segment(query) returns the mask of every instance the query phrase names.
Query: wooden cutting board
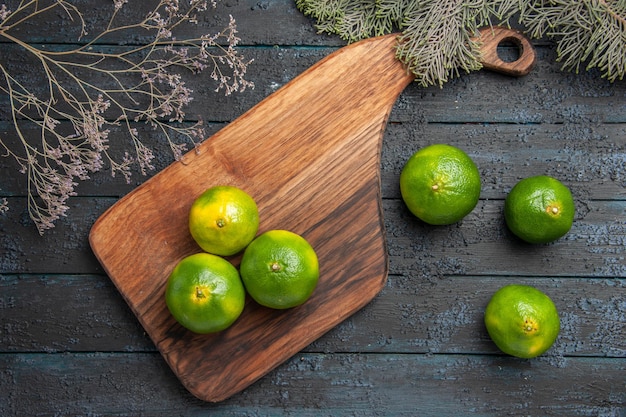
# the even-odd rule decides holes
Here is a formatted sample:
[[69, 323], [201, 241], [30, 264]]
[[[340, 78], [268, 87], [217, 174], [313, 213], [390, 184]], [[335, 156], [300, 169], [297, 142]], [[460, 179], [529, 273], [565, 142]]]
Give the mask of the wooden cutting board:
[[[188, 390], [200, 399], [214, 402], [223, 400], [245, 388], [371, 301], [386, 283], [388, 263], [381, 205], [379, 170], [381, 143], [388, 116], [399, 94], [414, 79], [394, 56], [395, 35], [360, 41], [343, 48], [321, 61], [224, 128], [179, 162], [174, 163], [120, 200], [97, 220], [90, 233], [91, 247], [109, 276], [173, 371]], [[320, 281], [312, 297], [304, 305], [285, 311], [270, 310], [248, 300], [242, 316], [228, 329], [215, 335], [197, 335], [185, 330], [170, 315], [164, 300], [165, 285], [170, 272], [179, 260], [200, 250], [187, 231], [187, 215], [193, 200], [204, 190], [219, 183], [238, 186], [252, 195], [260, 208], [260, 232], [272, 229], [287, 229], [303, 235], [314, 247], [320, 260]], [[238, 266], [239, 257], [230, 260]]]

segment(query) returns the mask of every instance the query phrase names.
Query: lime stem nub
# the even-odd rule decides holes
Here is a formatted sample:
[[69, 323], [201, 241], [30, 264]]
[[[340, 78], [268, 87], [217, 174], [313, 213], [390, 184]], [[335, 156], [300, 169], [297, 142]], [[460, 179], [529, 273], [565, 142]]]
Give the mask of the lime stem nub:
[[536, 329], [534, 321], [530, 319], [525, 319], [524, 326], [524, 331], [527, 332], [527, 333], [536, 331], [538, 329]]
[[281, 265], [277, 262], [273, 262], [270, 267], [273, 272], [277, 272], [281, 270]]
[[548, 206], [547, 209], [548, 212], [554, 215], [557, 215], [559, 212], [559, 207], [557, 206]]

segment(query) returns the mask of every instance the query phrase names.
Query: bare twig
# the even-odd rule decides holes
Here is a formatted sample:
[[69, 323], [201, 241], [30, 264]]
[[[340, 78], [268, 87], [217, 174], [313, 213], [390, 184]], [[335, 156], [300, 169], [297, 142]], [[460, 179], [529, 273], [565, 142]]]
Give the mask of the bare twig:
[[[180, 159], [190, 144], [196, 145], [205, 137], [202, 122], [184, 126], [185, 108], [192, 100], [192, 91], [185, 83], [177, 70], [186, 70], [197, 73], [208, 69], [217, 86], [215, 91], [230, 94], [252, 88], [253, 84], [245, 79], [248, 62], [236, 49], [239, 42], [235, 21], [231, 16], [228, 26], [219, 32], [190, 39], [175, 39], [172, 32], [183, 23], [197, 23], [197, 14], [217, 5], [215, 1], [191, 0], [183, 7], [178, 0], [160, 0], [144, 19], [134, 24], [117, 25], [117, 16], [128, 0], [113, 0], [111, 19], [104, 30], [89, 41], [70, 50], [49, 51], [26, 42], [13, 34], [16, 27], [59, 8], [79, 26], [81, 38], [86, 35], [85, 24], [81, 11], [66, 0], [57, 0], [42, 6], [38, 0], [22, 1], [13, 12], [4, 4], [0, 5], [0, 35], [20, 47], [35, 58], [46, 84], [46, 92], [38, 96], [30, 86], [16, 78], [4, 64], [0, 62], [0, 91], [8, 96], [11, 104], [11, 116], [19, 146], [13, 149], [0, 140], [3, 155], [14, 158], [28, 179], [28, 212], [40, 233], [54, 226], [54, 222], [67, 213], [67, 199], [74, 194], [77, 181], [89, 179], [89, 175], [108, 166], [112, 175], [122, 174], [129, 183], [132, 166], [137, 165], [142, 175], [152, 169], [153, 151], [143, 144], [134, 123], [143, 122], [163, 133], [176, 160]], [[97, 43], [117, 32], [126, 33], [153, 33], [151, 41], [139, 46], [121, 48], [117, 51], [104, 51]], [[132, 147], [119, 161], [109, 153], [109, 135], [113, 127], [125, 129]], [[57, 128], [61, 121], [71, 123], [72, 131], [69, 135]], [[25, 126], [34, 126], [40, 131], [39, 138], [26, 134]], [[6, 199], [1, 199], [0, 210], [6, 210]]]

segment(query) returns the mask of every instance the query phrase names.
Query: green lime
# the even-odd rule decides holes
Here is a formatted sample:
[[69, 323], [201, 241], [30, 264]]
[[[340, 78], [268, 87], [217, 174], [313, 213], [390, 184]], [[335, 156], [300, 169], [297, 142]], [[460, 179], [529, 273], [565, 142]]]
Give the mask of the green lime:
[[565, 235], [572, 227], [575, 211], [574, 202], [570, 190], [558, 180], [552, 177], [543, 175], [526, 178], [518, 182], [509, 193], [505, 201], [504, 214], [507, 225], [514, 234], [523, 240], [530, 243], [546, 243], [554, 241]]
[[234, 323], [243, 311], [246, 294], [237, 269], [230, 262], [218, 256], [207, 253], [199, 253], [184, 258], [175, 266], [168, 279], [165, 294], [166, 304], [173, 317], [184, 327], [194, 332], [202, 334], [218, 332], [225, 329]]
[[216, 186], [206, 190], [193, 202], [189, 214], [189, 231], [196, 242], [206, 252], [224, 256], [234, 255], [242, 250], [250, 243], [257, 233], [259, 225], [259, 215], [256, 203], [252, 197], [244, 191], [234, 186]]
[[276, 309], [285, 309], [301, 305], [310, 297], [317, 285], [319, 276], [318, 258], [313, 248], [301, 235], [285, 230], [270, 230], [256, 237], [245, 250], [240, 265], [240, 274], [248, 294], [258, 303], [264, 306]]
[[533, 287], [525, 285], [508, 285], [495, 292], [487, 306], [484, 315], [484, 321], [488, 332], [491, 338], [500, 350], [510, 355], [523, 358], [531, 358], [541, 355], [553, 345], [560, 331], [560, 321], [556, 307], [550, 298], [544, 293]]
[[409, 210], [416, 216], [427, 223], [435, 225], [445, 225], [454, 223], [459, 221], [473, 210], [479, 199], [481, 188], [480, 174], [474, 162], [465, 152], [458, 148], [443, 144], [435, 144], [420, 149], [409, 158], [402, 170], [400, 177], [400, 188], [402, 197]]

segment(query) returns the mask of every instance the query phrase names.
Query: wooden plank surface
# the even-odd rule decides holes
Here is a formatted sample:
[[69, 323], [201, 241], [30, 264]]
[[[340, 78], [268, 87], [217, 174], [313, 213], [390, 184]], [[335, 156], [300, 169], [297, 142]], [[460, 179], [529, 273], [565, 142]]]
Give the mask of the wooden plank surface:
[[[567, 183], [580, 201], [610, 199], [623, 200], [626, 195], [626, 174], [623, 168], [625, 153], [623, 138], [626, 134], [626, 124], [617, 123], [593, 124], [582, 127], [577, 124], [448, 123], [398, 122], [392, 119], [384, 134], [381, 165], [382, 197], [388, 199], [400, 198], [398, 179], [403, 164], [414, 150], [428, 143], [448, 143], [465, 149], [476, 162], [483, 180], [481, 199], [503, 199], [518, 179], [540, 172], [558, 177]], [[117, 197], [127, 194], [150, 177], [136, 173], [129, 185], [122, 177], [111, 178], [109, 171], [103, 171], [93, 175], [91, 181], [80, 183], [77, 189], [80, 196]], [[0, 174], [5, 179], [0, 195], [11, 196], [24, 196], [27, 184], [24, 175], [13, 175], [19, 168], [13, 160], [5, 159], [0, 167]], [[174, 162], [164, 138], [141, 123], [137, 128], [152, 143], [159, 156], [155, 160], [156, 173]], [[119, 132], [111, 137], [111, 154], [115, 157], [121, 157], [128, 146], [124, 137]], [[0, 133], [10, 143], [17, 143], [6, 123]], [[226, 123], [210, 123], [206, 130], [211, 134], [224, 127]]]
[[38, 415], [43, 408], [47, 415], [87, 415], [98, 409], [97, 415], [147, 415], [156, 417], [178, 415], [255, 416], [297, 415], [302, 416], [421, 416], [464, 415], [495, 416], [511, 415], [538, 416], [621, 416], [626, 398], [623, 375], [626, 370], [624, 359], [569, 357], [565, 366], [559, 367], [536, 361], [520, 361], [510, 357], [486, 356], [414, 354], [308, 353], [299, 354], [236, 397], [219, 404], [200, 402], [183, 389], [156, 353], [96, 353], [41, 354], [0, 356], [0, 365], [11, 372], [2, 372], [3, 394], [8, 401], [0, 403], [0, 411], [5, 415]]
[[[537, 46], [537, 66], [529, 75], [519, 78], [483, 71], [463, 75], [450, 81], [442, 89], [437, 86], [425, 88], [418, 85], [408, 86], [398, 101], [390, 120], [394, 122], [411, 121], [427, 121], [431, 123], [571, 123], [590, 122], [591, 127], [601, 123], [626, 123], [626, 105], [623, 101], [626, 89], [623, 82], [609, 83], [593, 71], [576, 75], [560, 71], [552, 48]], [[262, 47], [243, 46], [246, 56], [255, 61], [248, 69], [249, 78], [255, 82], [255, 88], [242, 95], [225, 97], [213, 92], [214, 86], [206, 74], [194, 75], [183, 73], [183, 80], [188, 84], [194, 85], [200, 82], [213, 88], [199, 87], [194, 88], [194, 105], [187, 109], [189, 118], [202, 116], [207, 122], [220, 122], [233, 120], [324, 57], [336, 50], [340, 46], [318, 45], [307, 47], [289, 44], [269, 45]], [[35, 62], [20, 56], [18, 48], [10, 44], [3, 47], [8, 69], [24, 67], [25, 62]], [[8, 110], [6, 97], [0, 97], [0, 115]], [[201, 109], [211, 108], [210, 112]]]
[[[503, 200], [480, 200], [475, 210], [460, 223], [447, 227], [434, 227], [415, 220], [399, 199], [383, 199], [383, 210], [390, 261], [390, 273], [426, 276], [454, 273], [465, 274], [485, 274], [602, 277], [609, 278], [625, 276], [624, 247], [626, 236], [626, 202], [622, 200], [587, 200], [580, 204], [572, 230], [556, 243], [544, 246], [534, 246], [522, 243], [511, 235], [503, 223]], [[0, 224], [0, 240], [6, 249], [0, 262], [1, 272], [81, 274], [104, 273], [90, 249], [87, 234], [98, 216], [116, 200], [111, 198], [79, 197], [70, 202], [72, 217], [61, 222], [42, 239], [23, 217], [25, 198], [8, 198], [14, 209], [4, 215], [8, 221]], [[31, 243], [41, 241], [54, 242], [49, 245]]]
[[[395, 353], [449, 353], [496, 354], [497, 350], [481, 324], [483, 311], [492, 293], [505, 284], [518, 282], [536, 286], [551, 295], [561, 314], [563, 328], [556, 345], [543, 359], [552, 363], [559, 363], [569, 356], [626, 356], [626, 340], [622, 337], [626, 327], [626, 308], [620, 295], [626, 285], [626, 280], [615, 278], [538, 277], [524, 276], [514, 277], [465, 275], [416, 278], [393, 273], [386, 288], [367, 306], [303, 350], [308, 352]], [[101, 275], [33, 275], [0, 275], [0, 306], [3, 312], [4, 328], [0, 341], [0, 353], [20, 352], [25, 353], [78, 351], [111, 351], [116, 352], [157, 351], [108, 278]], [[449, 288], [460, 288], [452, 298]], [[62, 307], [57, 305], [60, 299], [67, 300]]]
[[[484, 71], [461, 76], [440, 88], [407, 87], [395, 105], [383, 142], [381, 169], [383, 208], [391, 271], [384, 290], [367, 306], [239, 395], [215, 406], [195, 399], [176, 379], [89, 249], [87, 235], [92, 224], [107, 208], [149, 178], [136, 174], [131, 185], [102, 173], [79, 188], [80, 196], [70, 200], [70, 216], [41, 238], [25, 215], [24, 180], [9, 159], [0, 159], [0, 197], [8, 197], [12, 209], [0, 217], [0, 416], [42, 415], [220, 415], [224, 416], [481, 415], [625, 416], [626, 300], [626, 82], [607, 83], [595, 73], [562, 74], [551, 43], [537, 40], [538, 65], [526, 78], [514, 79]], [[343, 43], [334, 37], [316, 35], [312, 22], [299, 13], [291, 0], [226, 2], [201, 23], [201, 33], [220, 27], [231, 14], [237, 19], [246, 55], [256, 59], [248, 71], [256, 89], [226, 98], [197, 87], [189, 118], [203, 117], [214, 133]], [[464, 147], [476, 161], [484, 180], [479, 207], [459, 225], [431, 228], [411, 218], [399, 198], [397, 180], [404, 160], [419, 147], [438, 141]], [[536, 360], [519, 360], [500, 355], [488, 338], [480, 317], [489, 295], [503, 284], [514, 282], [534, 284], [554, 297], [565, 325], [554, 349]], [[522, 244], [507, 233], [501, 218], [504, 197], [518, 179], [542, 172], [562, 178], [575, 194], [578, 212], [571, 234], [553, 245], [537, 247]], [[67, 21], [61, 29], [47, 22], [28, 34], [31, 40], [53, 47], [68, 42], [71, 25]], [[156, 148], [158, 171], [173, 161], [157, 135], [145, 130], [145, 142]], [[96, 11], [87, 23], [94, 30], [108, 5], [97, 0], [81, 0], [75, 4]], [[0, 60], [17, 69], [22, 61], [11, 45], [1, 44]], [[9, 141], [5, 99], [0, 96], [0, 136]], [[187, 84], [198, 83], [195, 77], [185, 77]], [[119, 144], [120, 136], [111, 136], [112, 144]]]

